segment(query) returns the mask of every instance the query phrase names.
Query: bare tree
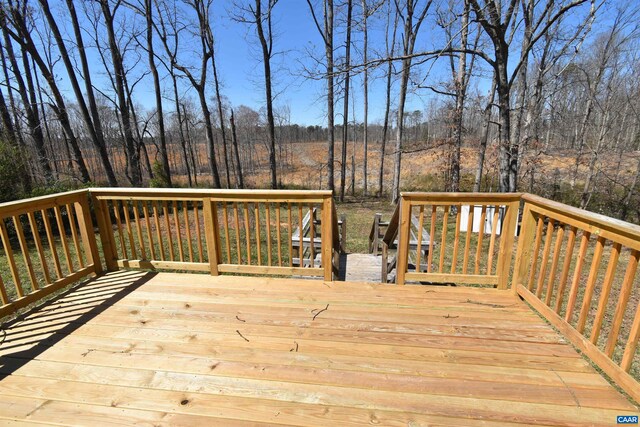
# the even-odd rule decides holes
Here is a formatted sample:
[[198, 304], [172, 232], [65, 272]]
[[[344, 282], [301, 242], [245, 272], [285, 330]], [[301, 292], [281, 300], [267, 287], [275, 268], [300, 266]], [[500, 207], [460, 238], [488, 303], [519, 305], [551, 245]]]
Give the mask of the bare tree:
[[[346, 40], [345, 43], [345, 57], [343, 67], [344, 78], [343, 119], [342, 138], [340, 188], [340, 201], [344, 201], [346, 171], [347, 153], [349, 118], [349, 94], [350, 90], [351, 44], [352, 16], [353, 8], [353, 4], [352, 0], [347, 0]], [[351, 190], [355, 190], [353, 184]], [[352, 174], [352, 179], [356, 178]]]
[[[156, 28], [172, 67], [178, 70], [188, 79], [198, 96], [204, 120], [210, 169], [214, 187], [220, 188], [221, 184], [216, 160], [213, 127], [211, 120], [211, 115], [206, 96], [206, 88], [208, 63], [213, 54], [208, 43], [206, 34], [208, 25], [210, 0], [193, 0], [188, 3], [196, 15], [198, 23], [200, 42], [200, 65], [199, 70], [200, 74], [197, 79], [189, 67], [178, 62], [178, 55], [180, 36], [185, 27], [178, 23], [177, 13], [171, 14], [168, 6], [164, 5], [162, 11], [158, 5], [158, 22]], [[169, 37], [173, 38], [173, 46], [170, 45]], [[171, 35], [167, 29], [167, 25], [171, 27]]]
[[396, 1], [396, 9], [404, 28], [402, 60], [401, 59], [402, 68], [398, 98], [398, 105], [396, 135], [394, 159], [394, 170], [392, 186], [392, 201], [395, 202], [400, 198], [400, 180], [402, 153], [402, 145], [404, 122], [404, 112], [407, 95], [409, 78], [411, 70], [412, 59], [417, 35], [422, 24], [432, 3], [432, 0], [428, 0], [421, 10], [416, 8], [418, 0], [405, 0], [403, 1]]
[[334, 175], [334, 153], [335, 149], [334, 106], [334, 51], [334, 7], [333, 0], [322, 0], [323, 4], [323, 25], [321, 26], [318, 18], [318, 14], [311, 0], [307, 0], [308, 5], [315, 25], [324, 43], [326, 59], [325, 68], [325, 75], [327, 83], [327, 123], [328, 157], [327, 161], [328, 183], [329, 190], [335, 190]]
[[277, 176], [276, 151], [276, 143], [275, 122], [273, 108], [273, 100], [271, 62], [274, 55], [273, 49], [272, 12], [279, 0], [258, 0], [253, 0], [253, 4], [249, 3], [246, 5], [236, 3], [236, 8], [237, 12], [234, 16], [235, 21], [246, 23], [255, 26], [257, 35], [261, 46], [264, 75], [268, 138], [269, 160], [271, 183], [271, 188], [275, 189], [278, 185]]
[[101, 124], [97, 113], [91, 80], [82, 37], [74, 4], [72, 0], [67, 0], [67, 6], [70, 13], [71, 22], [76, 36], [77, 49], [84, 72], [86, 96], [89, 101], [89, 108], [82, 92], [73, 62], [56, 20], [51, 11], [48, 0], [38, 0], [42, 11], [53, 34], [60, 57], [63, 62], [83, 120], [92, 142], [97, 150], [109, 184], [116, 187], [117, 181], [107, 151]]
[[[391, 95], [393, 68], [393, 63], [390, 59], [387, 64], [386, 79], [386, 88], [385, 92], [386, 96], [385, 106], [384, 121], [381, 141], [380, 158], [380, 165], [378, 179], [378, 197], [382, 197], [384, 189], [384, 169], [386, 149], [387, 140], [389, 132], [389, 128], [391, 100]], [[386, 53], [389, 58], [393, 57], [395, 53], [396, 35], [399, 19], [399, 15], [396, 10], [394, 14], [392, 34], [389, 35], [392, 10], [389, 11], [386, 26], [386, 32], [387, 36], [385, 41], [386, 45]], [[391, 5], [388, 6], [391, 9]]]

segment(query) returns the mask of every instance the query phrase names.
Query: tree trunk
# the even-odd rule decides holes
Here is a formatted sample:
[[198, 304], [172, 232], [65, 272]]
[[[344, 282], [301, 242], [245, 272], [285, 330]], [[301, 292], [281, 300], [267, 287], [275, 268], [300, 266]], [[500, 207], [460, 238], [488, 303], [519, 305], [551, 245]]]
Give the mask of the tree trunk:
[[353, 5], [352, 0], [347, 0], [346, 40], [345, 45], [345, 62], [344, 66], [345, 70], [344, 87], [343, 112], [342, 144], [341, 159], [340, 194], [340, 201], [344, 201], [345, 192], [346, 176], [347, 149], [348, 139], [349, 98], [350, 80], [350, 62], [351, 40], [351, 26]]
[[234, 115], [233, 109], [231, 109], [230, 123], [232, 135], [232, 142], [234, 153], [235, 160], [237, 167], [237, 176], [238, 188], [243, 189], [244, 187], [244, 183], [242, 171], [242, 166], [240, 160], [238, 146], [237, 136]]
[[366, 0], [362, 0], [363, 20], [363, 61], [365, 65], [363, 72], [363, 105], [364, 109], [363, 114], [363, 186], [364, 197], [368, 196], [368, 66], [366, 65], [368, 61], [368, 30], [367, 23], [369, 10], [368, 12]]
[[85, 74], [84, 78], [88, 80], [86, 87], [87, 94], [92, 110], [91, 114], [88, 108], [77, 78], [75, 69], [58, 26], [50, 10], [48, 0], [39, 0], [43, 12], [51, 29], [67, 73], [71, 85], [83, 120], [92, 142], [97, 150], [110, 186], [117, 186], [117, 182], [106, 149], [99, 116], [93, 95], [93, 88], [91, 84], [86, 56], [75, 9], [72, 0], [67, 0], [67, 6], [69, 10], [72, 24], [76, 37], [76, 42], [78, 46], [78, 54]]
[[261, 7], [262, 0], [255, 0], [256, 7], [255, 12], [257, 31], [262, 49], [265, 84], [265, 91], [267, 114], [268, 140], [269, 154], [269, 162], [271, 181], [271, 188], [276, 189], [278, 185], [276, 169], [275, 142], [275, 122], [273, 112], [273, 98], [272, 91], [271, 68], [270, 62], [272, 54], [271, 14], [272, 8], [270, 5], [266, 18], [269, 27], [268, 36], [268, 41], [263, 28], [263, 21], [264, 19]]
[[132, 185], [136, 187], [142, 186], [142, 178], [140, 166], [140, 157], [133, 137], [131, 121], [126, 96], [124, 85], [124, 80], [125, 70], [114, 27], [114, 19], [108, 0], [100, 0], [101, 9], [103, 13], [105, 26], [107, 31], [109, 47], [113, 67], [114, 81], [118, 104], [118, 108], [123, 130], [125, 147], [128, 164], [128, 176]]
[[153, 43], [153, 21], [152, 0], [144, 0], [146, 21], [146, 35], [148, 58], [149, 65], [153, 78], [158, 126], [160, 146], [160, 159], [166, 180], [166, 184], [170, 187], [172, 187], [171, 173], [167, 151], [163, 110], [162, 101], [162, 97], [159, 74], [156, 66]]
[[178, 125], [179, 131], [180, 143], [185, 164], [189, 187], [193, 187], [190, 164], [189, 156], [187, 150], [187, 144], [185, 138], [183, 126], [183, 116], [181, 110], [179, 97], [177, 85], [177, 79], [175, 74], [173, 68], [171, 68], [170, 73], [172, 80], [175, 104], [176, 114]]
[[494, 75], [492, 82], [489, 99], [484, 110], [482, 134], [480, 141], [480, 145], [478, 153], [478, 159], [474, 183], [473, 192], [480, 192], [483, 172], [484, 162], [489, 135], [492, 113], [493, 101], [494, 103], [496, 88], [496, 80]]
[[325, 48], [327, 64], [326, 63], [327, 96], [328, 138], [328, 157], [327, 161], [328, 181], [329, 190], [335, 191], [334, 174], [334, 161], [335, 139], [334, 116], [334, 81], [333, 42], [334, 19], [333, 12], [333, 0], [326, 0], [325, 15]]
[[[42, 171], [47, 184], [53, 181], [52, 170], [48, 161], [45, 149], [44, 137], [38, 112], [35, 108], [37, 102], [34, 94], [33, 98], [29, 98], [29, 93], [16, 59], [11, 40], [9, 36], [6, 19], [3, 15], [1, 24], [5, 47], [6, 54], [11, 66], [17, 86], [17, 90], [21, 98], [27, 121], [27, 125], [29, 129], [29, 133], [33, 140], [36, 151], [37, 158], [37, 162]], [[24, 70], [24, 77], [30, 76], [30, 66]], [[3, 60], [3, 65], [6, 70], [6, 65]]]

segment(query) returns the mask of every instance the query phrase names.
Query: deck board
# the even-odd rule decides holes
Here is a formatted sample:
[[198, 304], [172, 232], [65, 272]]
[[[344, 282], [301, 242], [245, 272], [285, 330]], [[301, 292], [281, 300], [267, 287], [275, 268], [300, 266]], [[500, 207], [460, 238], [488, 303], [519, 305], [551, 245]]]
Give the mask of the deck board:
[[326, 283], [306, 280], [120, 271], [95, 279], [5, 327], [0, 347], [0, 419], [4, 421], [63, 424], [114, 422], [136, 422], [158, 425], [355, 425], [376, 423], [391, 425], [616, 425], [616, 415], [637, 413], [637, 408], [600, 376], [565, 340], [510, 292], [475, 288], [376, 285], [368, 283]]

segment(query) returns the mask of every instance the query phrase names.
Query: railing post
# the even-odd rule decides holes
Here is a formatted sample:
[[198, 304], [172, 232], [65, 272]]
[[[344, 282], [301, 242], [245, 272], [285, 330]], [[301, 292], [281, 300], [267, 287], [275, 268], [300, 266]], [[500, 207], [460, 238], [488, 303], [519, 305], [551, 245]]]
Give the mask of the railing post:
[[322, 211], [321, 230], [322, 264], [324, 272], [324, 281], [332, 281], [333, 279], [332, 250], [333, 252], [333, 200], [331, 195], [327, 196], [324, 196], [323, 201]]
[[102, 241], [103, 254], [105, 262], [106, 268], [109, 271], [118, 271], [117, 258], [117, 254], [115, 250], [113, 231], [109, 217], [108, 218], [109, 213], [107, 207], [106, 202], [92, 195], [92, 202], [94, 207], [101, 243]]
[[507, 289], [513, 251], [514, 239], [517, 223], [518, 210], [520, 202], [519, 200], [515, 202], [510, 202], [506, 204], [507, 209], [505, 213], [505, 218], [502, 225], [497, 271], [498, 277], [498, 284], [497, 288], [503, 290]]
[[517, 287], [525, 281], [531, 261], [531, 255], [532, 249], [531, 244], [535, 236], [536, 230], [536, 220], [530, 208], [529, 204], [525, 201], [521, 223], [520, 234], [518, 240], [518, 246], [516, 254], [514, 269], [514, 273], [512, 281], [512, 291], [517, 294]]
[[95, 234], [88, 201], [89, 193], [87, 192], [86, 194], [80, 197], [78, 201], [74, 203], [74, 207], [85, 253], [89, 264], [93, 264], [93, 269], [95, 274], [99, 275], [103, 273], [102, 264], [100, 258]]
[[207, 251], [210, 267], [210, 271], [211, 275], [215, 276], [219, 275], [218, 267], [219, 257], [219, 244], [218, 231], [217, 210], [214, 201], [210, 198], [204, 198], [203, 203], [204, 221], [206, 241]]
[[400, 224], [398, 240], [396, 271], [397, 272], [396, 279], [396, 283], [399, 285], [405, 285], [405, 276], [408, 266], [409, 244], [411, 210], [411, 202], [408, 200], [401, 194], [400, 205]]

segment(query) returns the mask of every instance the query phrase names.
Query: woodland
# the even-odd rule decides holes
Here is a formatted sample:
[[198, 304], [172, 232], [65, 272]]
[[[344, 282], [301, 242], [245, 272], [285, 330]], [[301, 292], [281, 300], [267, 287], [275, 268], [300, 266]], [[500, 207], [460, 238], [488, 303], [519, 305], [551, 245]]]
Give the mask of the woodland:
[[[288, 13], [293, 0], [1, 0], [0, 7], [0, 201], [88, 186], [246, 188], [328, 188], [338, 197], [375, 197], [396, 201], [402, 190], [531, 192], [633, 222], [640, 219], [640, 105], [638, 4], [632, 0], [295, 0], [305, 7], [301, 17], [311, 29], [312, 40], [301, 38], [298, 50], [284, 49], [279, 17]], [[223, 25], [246, 28], [245, 43], [253, 45], [261, 104], [249, 106], [234, 102], [219, 65], [230, 59], [219, 54], [219, 28]], [[280, 96], [289, 80], [323, 85], [314, 105], [323, 113], [323, 123], [308, 125], [292, 122], [291, 108]], [[374, 106], [383, 114], [372, 114], [371, 96], [385, 101]], [[154, 94], [143, 103], [144, 91]]]

